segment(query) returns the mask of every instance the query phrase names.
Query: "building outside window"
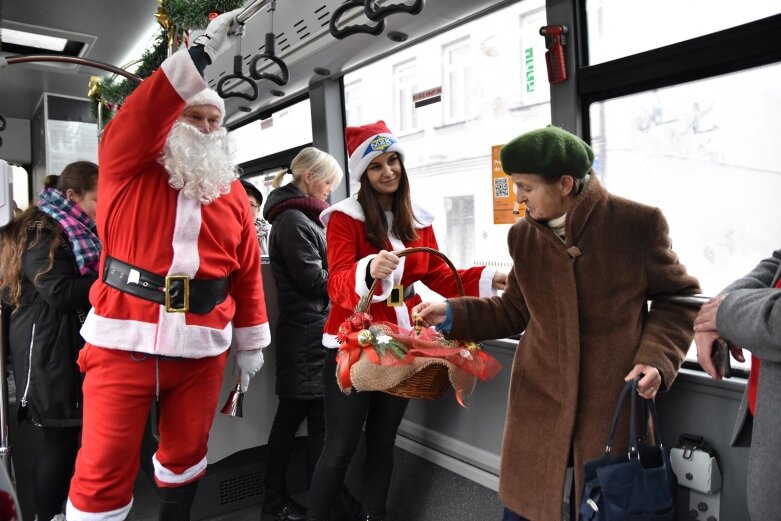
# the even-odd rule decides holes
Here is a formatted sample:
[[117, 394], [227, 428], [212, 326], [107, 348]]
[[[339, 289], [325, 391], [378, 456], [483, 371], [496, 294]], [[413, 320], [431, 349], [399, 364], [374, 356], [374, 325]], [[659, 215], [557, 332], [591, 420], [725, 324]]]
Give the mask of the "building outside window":
[[470, 54], [470, 38], [464, 38], [445, 45], [442, 49], [443, 108], [445, 121], [449, 123], [458, 122], [468, 119], [470, 115], [471, 104], [470, 91], [472, 87], [472, 58]]
[[[781, 118], [778, 87], [781, 82], [781, 63], [773, 64], [592, 103], [588, 108], [591, 140], [597, 156], [597, 173], [610, 192], [662, 209], [669, 224], [673, 247], [690, 273], [698, 278], [704, 294], [711, 296], [745, 274], [778, 247], [777, 239], [781, 234], [781, 206], [776, 203], [781, 189], [781, 151], [777, 145], [777, 123]], [[687, 17], [669, 19], [670, 2], [643, 8], [613, 0], [588, 2], [590, 56], [597, 61], [624, 55], [622, 25], [637, 30], [629, 51], [653, 47], [696, 36], [777, 13], [778, 2], [753, 2], [738, 9], [724, 2], [688, 2], [685, 9], [697, 9], [697, 24], [683, 24]], [[644, 24], [615, 24], [619, 15], [624, 22], [642, 17]], [[687, 359], [696, 360], [696, 351], [692, 348]]]
[[417, 130], [418, 126], [418, 114], [413, 102], [413, 94], [418, 90], [416, 70], [416, 61], [413, 59], [398, 64], [393, 67], [394, 95], [394, 112], [396, 124], [396, 131], [400, 134], [405, 134]]
[[[435, 215], [434, 226], [440, 248], [457, 266], [488, 265], [507, 271], [511, 265], [506, 241], [510, 224], [494, 224], [491, 147], [503, 144], [521, 133], [550, 124], [549, 90], [544, 63], [545, 42], [538, 32], [544, 21], [544, 1], [525, 0], [448, 31], [351, 72], [344, 77], [347, 125], [362, 125], [382, 119], [399, 138], [404, 151], [404, 162], [409, 176], [413, 200]], [[413, 93], [442, 88], [442, 101], [415, 108], [412, 98]], [[531, 49], [535, 81], [531, 91], [527, 87], [522, 49]], [[409, 127], [395, 113], [407, 101], [415, 122], [415, 132], [405, 133]], [[359, 99], [352, 94], [353, 84], [362, 84], [363, 97]], [[414, 73], [403, 66], [414, 64]], [[357, 116], [357, 106], [362, 108], [362, 117]], [[417, 288], [425, 294], [426, 288]]]
[[359, 79], [348, 83], [345, 81], [344, 89], [345, 109], [345, 118], [348, 124], [361, 124], [359, 123], [349, 123], [352, 122], [359, 122], [363, 121], [363, 82]]

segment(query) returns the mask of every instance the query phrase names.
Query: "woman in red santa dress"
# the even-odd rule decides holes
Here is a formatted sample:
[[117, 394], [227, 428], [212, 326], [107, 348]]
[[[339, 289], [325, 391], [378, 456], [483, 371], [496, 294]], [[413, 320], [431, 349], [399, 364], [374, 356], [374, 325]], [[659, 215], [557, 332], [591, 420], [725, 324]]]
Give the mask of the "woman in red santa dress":
[[[396, 324], [403, 332], [411, 328], [410, 309], [421, 300], [412, 287], [418, 281], [445, 297], [459, 295], [451, 269], [439, 257], [424, 252], [400, 258], [393, 252], [412, 247], [438, 248], [432, 225], [433, 215], [411, 201], [409, 181], [404, 165], [402, 146], [382, 120], [377, 123], [346, 129], [350, 179], [360, 184], [359, 193], [332, 206], [320, 215], [326, 229], [329, 272], [328, 292], [333, 305], [324, 329], [323, 343], [329, 349], [324, 366], [326, 429], [325, 445], [313, 476], [309, 502], [309, 520], [316, 521], [327, 519], [334, 500], [339, 494], [347, 468], [360, 438], [365, 421], [366, 455], [364, 466], [361, 520], [376, 521], [385, 520], [385, 504], [392, 472], [395, 436], [409, 401], [380, 392], [356, 392], [346, 395], [341, 392], [335, 379], [338, 328], [353, 312], [360, 299], [368, 293], [374, 279], [380, 279], [382, 284], [373, 297], [369, 312], [373, 320]], [[485, 296], [503, 288], [507, 275], [485, 266], [459, 270], [467, 294]], [[394, 289], [404, 301], [402, 306], [389, 306], [388, 299]]]

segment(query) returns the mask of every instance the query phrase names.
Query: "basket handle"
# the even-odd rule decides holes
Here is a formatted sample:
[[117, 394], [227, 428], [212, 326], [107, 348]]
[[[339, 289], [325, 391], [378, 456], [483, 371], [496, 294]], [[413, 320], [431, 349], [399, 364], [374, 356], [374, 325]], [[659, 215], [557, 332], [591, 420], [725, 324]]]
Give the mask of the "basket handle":
[[[461, 296], [465, 296], [465, 293], [462, 280], [454, 264], [441, 252], [433, 248], [427, 247], [410, 247], [394, 253], [400, 258], [415, 253], [419, 253], [423, 252], [435, 255], [441, 258], [448, 266], [451, 270], [455, 278], [458, 290]], [[370, 304], [371, 298], [374, 294], [375, 290], [381, 279], [375, 278], [369, 290], [368, 294], [369, 298], [366, 299], [366, 308], [359, 311], [367, 311]]]

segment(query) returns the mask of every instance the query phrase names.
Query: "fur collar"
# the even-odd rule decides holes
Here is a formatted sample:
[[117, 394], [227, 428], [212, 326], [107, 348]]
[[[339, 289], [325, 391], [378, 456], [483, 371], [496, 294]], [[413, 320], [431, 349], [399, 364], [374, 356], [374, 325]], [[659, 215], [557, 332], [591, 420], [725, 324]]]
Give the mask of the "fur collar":
[[[331, 213], [336, 212], [341, 212], [364, 223], [365, 219], [362, 207], [354, 195], [334, 204], [320, 214], [320, 219], [326, 227]], [[430, 226], [433, 222], [434, 216], [422, 207], [412, 201], [413, 216], [414, 214], [413, 226], [417, 229], [421, 229]]]

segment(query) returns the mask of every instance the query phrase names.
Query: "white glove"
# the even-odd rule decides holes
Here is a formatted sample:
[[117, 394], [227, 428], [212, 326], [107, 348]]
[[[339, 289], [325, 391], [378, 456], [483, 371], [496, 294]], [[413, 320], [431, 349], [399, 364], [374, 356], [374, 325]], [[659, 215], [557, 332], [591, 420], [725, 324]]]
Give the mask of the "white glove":
[[248, 388], [250, 380], [263, 366], [264, 360], [262, 349], [255, 349], [257, 350], [242, 351], [238, 351], [236, 357], [236, 362], [240, 370], [240, 386], [241, 392], [246, 392]]
[[226, 13], [221, 14], [209, 23], [204, 34], [195, 39], [194, 43], [203, 45], [205, 51], [213, 63], [218, 56], [231, 47], [232, 43], [239, 37], [239, 24], [237, 20], [237, 15], [245, 9], [242, 7]]

